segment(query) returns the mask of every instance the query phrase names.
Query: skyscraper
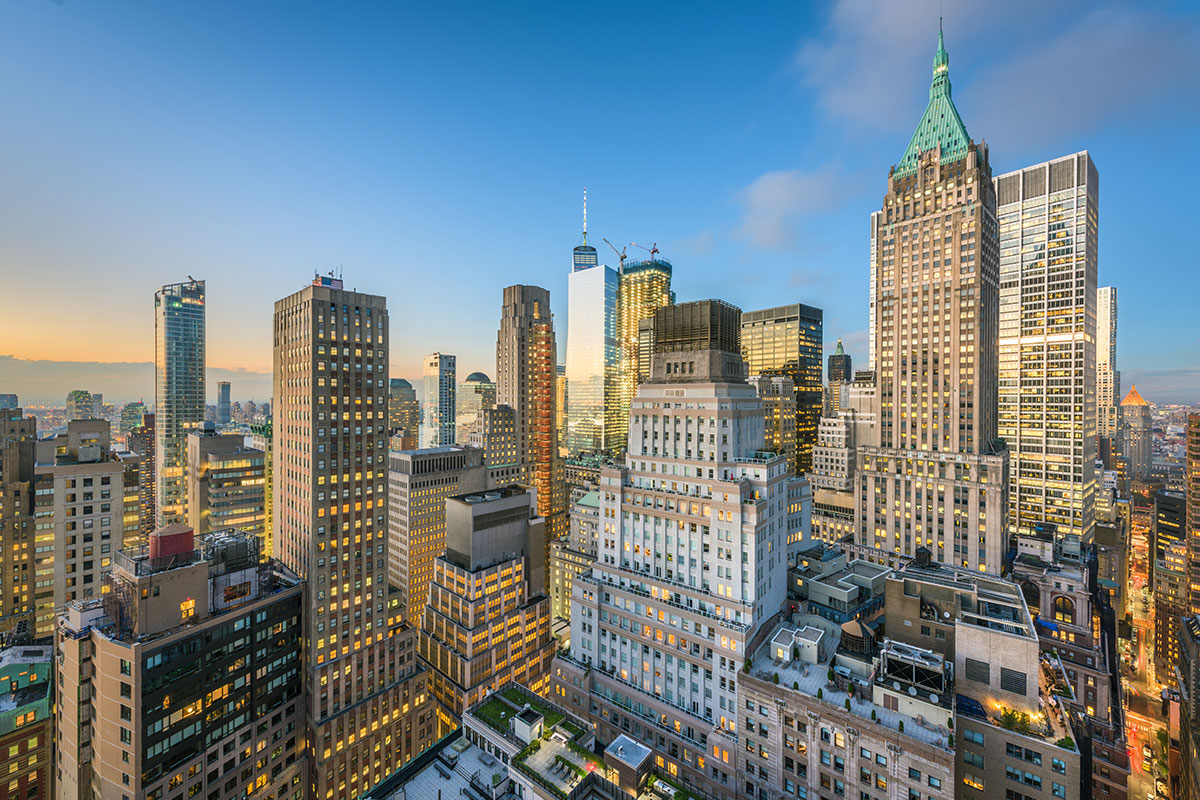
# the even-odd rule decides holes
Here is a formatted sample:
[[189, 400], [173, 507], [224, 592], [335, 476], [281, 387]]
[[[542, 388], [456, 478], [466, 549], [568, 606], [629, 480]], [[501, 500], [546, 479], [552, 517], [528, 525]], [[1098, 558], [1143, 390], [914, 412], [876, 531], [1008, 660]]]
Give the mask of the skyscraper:
[[8, 393], [4, 394], [0, 394], [0, 411], [9, 410], [13, 410], [19, 408], [18, 396], [15, 394]]
[[1119, 400], [1121, 396], [1120, 373], [1117, 367], [1118, 293], [1117, 287], [1100, 287], [1097, 291], [1096, 352], [1096, 382], [1097, 436], [1109, 440], [1111, 448], [1119, 452], [1118, 441], [1120, 427]]
[[823, 311], [800, 303], [761, 310], [745, 312], [742, 319], [741, 341], [742, 351], [751, 375], [786, 375], [792, 379], [796, 392], [795, 457], [796, 475], [812, 470], [812, 450], [816, 443], [817, 429], [822, 410], [822, 363]]
[[850, 382], [853, 377], [851, 356], [844, 351], [842, 340], [839, 336], [834, 353], [829, 356], [827, 360], [826, 390], [827, 394], [823, 408], [825, 416], [836, 416], [842, 407], [842, 389], [843, 385]]
[[95, 403], [93, 395], [86, 390], [78, 389], [69, 392], [66, 398], [65, 407], [65, 414], [67, 421], [91, 419], [95, 417]]
[[1088, 152], [1081, 152], [995, 178], [1000, 245], [1000, 310], [998, 427], [1009, 454], [1008, 531], [1014, 535], [1049, 530], [1090, 540], [1095, 520], [1096, 473], [1096, 306], [1098, 239], [1098, 172]]
[[398, 610], [408, 624], [419, 627], [429, 596], [429, 587], [434, 571], [433, 560], [446, 549], [446, 501], [450, 496], [483, 490], [488, 482], [481, 449], [454, 446], [419, 450], [391, 451], [388, 456], [389, 519], [388, 564], [388, 581], [398, 592]]
[[453, 445], [456, 434], [455, 418], [456, 410], [456, 356], [434, 353], [425, 357], [423, 373], [422, 421], [420, 439], [422, 448]]
[[134, 402], [128, 403], [122, 408], [119, 432], [123, 437], [127, 437], [132, 430], [142, 424], [143, 418], [146, 413], [145, 403], [139, 400]]
[[841, 337], [838, 337], [835, 352], [828, 357], [827, 378], [830, 383], [837, 382], [849, 382], [853, 377], [851, 356], [845, 352]]
[[1189, 614], [1194, 615], [1200, 614], [1200, 412], [1190, 412], [1187, 419], [1186, 440], [1185, 488], [1189, 579]]
[[253, 535], [227, 531], [197, 539], [185, 525], [173, 525], [152, 533], [148, 547], [128, 548], [112, 554], [113, 568], [106, 571], [103, 596], [70, 602], [58, 618], [56, 731], [58, 767], [57, 797], [66, 800], [187, 797], [226, 800], [274, 792], [275, 798], [304, 796], [314, 743], [304, 737], [302, 634], [304, 587], [291, 573], [261, 556], [261, 541]]
[[505, 288], [497, 340], [497, 404], [510, 406], [514, 410], [520, 480], [537, 488], [537, 513], [545, 519], [547, 534], [547, 553], [541, 561], [547, 562], [549, 541], [566, 532], [567, 503], [558, 447], [556, 403], [557, 349], [548, 290], [537, 286], [515, 285]]
[[389, 382], [389, 415], [388, 420], [389, 428], [392, 433], [403, 432], [403, 435], [416, 439], [419, 435], [420, 421], [420, 406], [416, 391], [408, 380], [401, 378], [391, 378]]
[[274, 494], [279, 500], [273, 517], [275, 556], [310, 585], [304, 631], [306, 684], [310, 689], [306, 711], [310, 764], [310, 796], [354, 798], [364, 794], [428, 745], [433, 730], [424, 673], [412, 671], [413, 633], [388, 617], [387, 545], [388, 513], [387, 493], [388, 319], [385, 297], [344, 290], [340, 279], [317, 276], [310, 285], [274, 304]]
[[617, 443], [624, 443], [626, 420], [617, 401], [620, 386], [621, 370], [618, 331], [618, 303], [619, 277], [617, 271], [608, 266], [598, 264], [596, 250], [587, 241], [585, 205], [583, 243], [574, 249], [572, 271], [568, 277], [568, 315], [566, 377], [567, 381], [566, 442], [568, 452], [612, 450]]
[[220, 381], [218, 384], [218, 394], [216, 416], [216, 423], [220, 425], [228, 424], [232, 421], [230, 396], [231, 384], [227, 381]]
[[244, 434], [218, 434], [213, 423], [204, 423], [199, 430], [190, 432], [188, 438], [188, 524], [197, 535], [234, 528], [246, 533], [251, 533], [264, 540], [262, 552], [269, 555], [270, 532], [265, 530], [266, 510], [266, 452], [246, 446]]
[[156, 370], [155, 449], [155, 489], [158, 526], [186, 522], [186, 437], [189, 430], [205, 420], [205, 372], [206, 366], [205, 281], [190, 281], [164, 286], [155, 294]]
[[483, 372], [473, 372], [457, 387], [455, 420], [456, 430], [455, 443], [466, 444], [475, 428], [483, 410], [494, 407], [496, 403], [496, 384]]
[[1127, 461], [1128, 476], [1132, 479], [1142, 478], [1148, 474], [1151, 461], [1152, 422], [1150, 412], [1149, 403], [1142, 398], [1134, 385], [1121, 402], [1120, 417], [1123, 430], [1121, 436], [1123, 447], [1123, 453]]
[[140, 424], [130, 430], [126, 440], [126, 447], [132, 453], [141, 457], [138, 479], [140, 499], [140, 531], [142, 536], [146, 536], [156, 528], [157, 515], [156, 511], [157, 491], [155, 483], [157, 472], [155, 458], [157, 437], [156, 433], [155, 414], [145, 412], [142, 416]]
[[46, 529], [35, 539], [35, 469], [37, 434], [37, 419], [31, 415], [25, 417], [20, 407], [0, 412], [0, 549], [3, 553], [4, 568], [0, 573], [0, 631], [10, 631], [18, 622], [25, 621], [32, 627], [35, 604], [36, 567], [35, 554], [54, 547], [54, 530]]
[[544, 694], [556, 642], [550, 635], [550, 601], [545, 592], [545, 521], [536, 515], [528, 489], [518, 485], [450, 497], [445, 504], [445, 549], [433, 561], [428, 604], [424, 606], [419, 643], [420, 658], [430, 666], [431, 691], [437, 700], [443, 734], [461, 725], [462, 713], [511, 681], [523, 684]]
[[971, 140], [952, 101], [947, 54], [940, 31], [928, 105], [903, 155], [890, 172], [883, 207], [871, 217], [872, 330], [880, 447], [859, 447], [856, 454], [856, 543], [862, 557], [892, 561], [897, 556], [914, 556], [918, 547], [926, 547], [937, 561], [998, 574], [1006, 548], [1006, 455], [997, 441], [998, 234], [995, 213], [995, 194], [986, 144]]
[[560, 703], [596, 724], [599, 739], [610, 742], [629, 725], [665, 760], [658, 766], [711, 796], [728, 796], [741, 763], [736, 740], [744, 716], [736, 701], [736, 681], [752, 642], [784, 605], [788, 468], [784, 457], [763, 452], [764, 422], [762, 405], [746, 378], [746, 366], [738, 343], [742, 314], [738, 309], [715, 299], [660, 308], [655, 315], [655, 348], [649, 380], [640, 386], [630, 414], [629, 448], [624, 466], [603, 467], [600, 475], [598, 550], [595, 566], [573, 578], [570, 655], [555, 660], [554, 679]]
[[[628, 421], [630, 405], [639, 384], [649, 376], [650, 350], [642, 348], [643, 332], [639, 325], [651, 319], [657, 309], [674, 303], [674, 294], [671, 290], [672, 266], [669, 260], [658, 256], [645, 260], [625, 262], [618, 279], [618, 306], [617, 333], [619, 348], [618, 388], [614, 413], [617, 419]], [[610, 449], [615, 452], [625, 449], [627, 432], [623, 422], [615, 432]]]

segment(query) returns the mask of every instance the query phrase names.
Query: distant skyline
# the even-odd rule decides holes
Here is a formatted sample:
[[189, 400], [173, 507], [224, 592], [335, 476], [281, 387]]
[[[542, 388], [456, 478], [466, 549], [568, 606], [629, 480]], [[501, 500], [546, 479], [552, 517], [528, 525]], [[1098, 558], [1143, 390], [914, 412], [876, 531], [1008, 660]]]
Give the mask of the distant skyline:
[[[673, 263], [678, 300], [718, 297], [749, 310], [798, 301], [824, 309], [826, 355], [841, 336], [857, 367], [866, 366], [868, 220], [925, 104], [937, 31], [937, 2], [750, 5], [717, 16], [683, 5], [611, 4], [602, 15], [582, 6], [406, 8], [281, 3], [13, 3], [0, 8], [0, 88], [11, 123], [0, 130], [0, 263], [0, 389], [31, 403], [61, 403], [72, 387], [124, 400], [153, 397], [153, 291], [190, 274], [207, 282], [210, 403], [218, 380], [232, 380], [235, 400], [269, 395], [272, 304], [321, 272], [341, 267], [347, 287], [388, 296], [393, 375], [417, 379], [425, 352], [457, 354], [461, 373], [493, 371], [502, 287], [525, 282], [550, 289], [562, 359], [572, 247], [579, 241], [582, 188], [589, 188], [589, 235], [609, 264], [617, 258], [601, 241], [655, 243]], [[1199, 167], [1180, 146], [1197, 135], [1200, 101], [1189, 54], [1200, 51], [1200, 8], [1185, 3], [992, 3], [946, 2], [944, 22], [956, 103], [973, 138], [988, 140], [995, 174], [1087, 149], [1100, 172], [1099, 284], [1120, 289], [1118, 362], [1124, 391], [1134, 384], [1152, 402], [1200, 402], [1200, 331], [1192, 310], [1199, 285], [1190, 233]]]

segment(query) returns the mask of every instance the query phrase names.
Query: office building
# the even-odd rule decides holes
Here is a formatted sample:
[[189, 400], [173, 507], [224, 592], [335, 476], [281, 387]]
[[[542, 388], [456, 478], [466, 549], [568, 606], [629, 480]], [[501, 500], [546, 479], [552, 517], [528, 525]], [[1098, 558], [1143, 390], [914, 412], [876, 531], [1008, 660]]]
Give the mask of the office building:
[[473, 372], [457, 387], [455, 420], [456, 428], [455, 442], [461, 444], [467, 443], [478, 422], [481, 412], [485, 409], [494, 407], [496, 403], [496, 386], [485, 373]]
[[833, 355], [828, 356], [827, 363], [826, 388], [827, 394], [824, 410], [826, 416], [835, 416], [841, 409], [842, 386], [853, 379], [852, 362], [851, 356], [844, 351], [842, 340], [839, 336]]
[[389, 408], [388, 425], [391, 433], [403, 432], [402, 435], [415, 438], [419, 437], [420, 421], [420, 405], [416, 391], [412, 386], [410, 382], [402, 378], [391, 378], [389, 382]]
[[1179, 660], [1180, 618], [1190, 613], [1189, 549], [1192, 545], [1188, 540], [1187, 498], [1184, 493], [1161, 489], [1152, 494], [1153, 510], [1149, 543], [1148, 571], [1154, 609], [1154, 652], [1155, 668], [1161, 682], [1173, 683], [1173, 666]]
[[[670, 261], [652, 254], [650, 259], [625, 261], [618, 277], [618, 314], [617, 319], [619, 350], [619, 361], [617, 403], [614, 412], [618, 420], [628, 420], [630, 405], [639, 384], [649, 378], [652, 345], [653, 317], [656, 309], [675, 303], [675, 296], [671, 289], [672, 265]], [[612, 450], [618, 452], [627, 446], [621, 434], [628, 430], [622, 425], [617, 425]]]
[[[856, 530], [854, 489], [856, 478], [856, 453], [859, 446], [878, 447], [878, 431], [875, 410], [874, 375], [868, 371], [860, 371], [852, 382], [842, 387], [847, 402], [836, 416], [821, 418], [810, 477], [812, 488], [812, 535], [815, 540], [832, 545], [853, 541]], [[893, 563], [895, 559], [877, 559], [859, 549], [857, 555], [885, 563]]]
[[420, 437], [421, 448], [437, 447], [453, 445], [456, 434], [455, 418], [456, 408], [456, 356], [435, 353], [425, 357], [423, 375], [422, 421]]
[[217, 385], [218, 391], [216, 413], [216, 423], [219, 425], [227, 425], [232, 421], [230, 396], [231, 384], [227, 381], [220, 381]]
[[568, 653], [555, 659], [555, 701], [595, 724], [599, 740], [611, 742], [624, 732], [661, 755], [661, 767], [685, 786], [719, 797], [733, 796], [743, 745], [736, 740], [743, 715], [736, 700], [736, 680], [752, 645], [785, 605], [788, 473], [786, 458], [764, 451], [763, 405], [748, 382], [739, 339], [742, 315], [738, 308], [713, 300], [663, 307], [655, 313], [655, 348], [649, 380], [641, 385], [631, 407], [629, 447], [624, 464], [601, 469], [597, 560], [591, 570], [574, 577]]
[[575, 248], [571, 273], [568, 277], [568, 298], [566, 369], [568, 400], [566, 411], [566, 446], [569, 453], [621, 450], [627, 433], [627, 416], [622, 415], [618, 399], [622, 383], [621, 341], [618, 321], [620, 277], [614, 268], [598, 264], [594, 247], [588, 245], [585, 228], [583, 243]]
[[1200, 618], [1193, 614], [1182, 622], [1181, 660], [1177, 666], [1179, 689], [1181, 697], [1179, 730], [1181, 786], [1175, 796], [1192, 800], [1200, 796]]
[[0, 411], [11, 411], [19, 408], [18, 396], [16, 394], [6, 393], [0, 393]]
[[96, 417], [94, 396], [89, 392], [81, 389], [69, 391], [66, 398], [65, 407], [65, 417], [67, 421], [92, 419]]
[[743, 313], [741, 339], [742, 351], [751, 375], [787, 376], [793, 380], [796, 397], [796, 416], [795, 433], [796, 443], [795, 474], [802, 474], [812, 469], [812, 454], [823, 404], [822, 365], [823, 311], [800, 303]]
[[155, 293], [155, 373], [156, 383], [154, 485], [156, 492], [155, 508], [158, 527], [187, 520], [186, 437], [189, 430], [205, 420], [206, 366], [205, 281], [188, 280], [190, 282], [167, 285]]
[[128, 437], [131, 431], [142, 424], [144, 416], [147, 412], [144, 402], [138, 401], [128, 403], [123, 406], [121, 413], [119, 432], [122, 437]]
[[544, 564], [548, 559], [550, 541], [566, 533], [567, 503], [558, 446], [556, 399], [557, 347], [548, 291], [537, 286], [515, 285], [504, 288], [500, 323], [497, 338], [497, 403], [513, 408], [520, 473], [519, 482], [535, 487], [538, 513], [545, 521], [547, 533], [546, 550], [541, 558]]
[[264, 540], [263, 553], [270, 556], [270, 536], [266, 528], [266, 452], [246, 446], [244, 434], [218, 434], [211, 423], [204, 423], [199, 430], [189, 432], [187, 446], [188, 524], [196, 534], [202, 536], [214, 531], [233, 528], [258, 536]]
[[569, 395], [565, 364], [557, 364], [556, 369], [556, 400], [555, 404], [556, 412], [556, 428], [558, 435], [558, 449], [560, 458], [566, 458], [569, 453], [567, 446], [567, 411]]
[[795, 475], [802, 474], [798, 467], [799, 455], [797, 445], [796, 425], [797, 421], [797, 393], [792, 379], [786, 375], [776, 376], [759, 374], [751, 378], [749, 382], [755, 389], [764, 406], [765, 434], [764, 449], [770, 450], [787, 458], [789, 472]]
[[225, 800], [258, 795], [294, 799], [313, 796], [308, 787], [302, 668], [303, 585], [293, 573], [261, 556], [259, 537], [230, 531], [195, 539], [187, 526], [173, 525], [151, 533], [148, 546], [116, 553], [104, 596], [70, 603], [57, 621], [57, 797], [69, 800], [195, 796]]
[[39, 547], [53, 547], [53, 529], [35, 527], [35, 505], [36, 417], [23, 415], [22, 409], [16, 408], [0, 412], [0, 549], [3, 553], [4, 569], [0, 573], [0, 632], [31, 633], [34, 625], [35, 583], [48, 581], [47, 575], [38, 576], [34, 556]]
[[936, 561], [1000, 575], [1007, 546], [1007, 455], [997, 437], [997, 342], [999, 330], [998, 238], [995, 194], [986, 144], [971, 140], [951, 99], [948, 56], [939, 33], [928, 105], [902, 157], [890, 170], [883, 207], [871, 216], [871, 303], [872, 365], [876, 376], [879, 446], [856, 449], [856, 554], [869, 560], [911, 558], [920, 547], [928, 548]]
[[73, 600], [100, 595], [103, 575], [108, 569], [113, 554], [124, 545], [123, 521], [125, 465], [113, 457], [110, 441], [110, 427], [107, 420], [84, 419], [70, 421], [66, 432], [38, 442], [35, 471], [35, 514], [37, 525], [34, 561], [37, 578], [34, 590], [35, 614], [34, 634], [39, 638], [54, 635], [54, 610]]
[[487, 486], [507, 485], [519, 481], [523, 474], [518, 452], [515, 411], [508, 405], [482, 410], [475, 430], [470, 435], [469, 446], [482, 452], [483, 464], [487, 471]]
[[1119, 453], [1120, 413], [1119, 400], [1122, 396], [1120, 372], [1117, 368], [1118, 288], [1109, 286], [1097, 288], [1096, 337], [1096, 385], [1097, 431], [1098, 438], [1109, 440], [1111, 446]]
[[141, 536], [146, 536], [156, 528], [157, 516], [156, 510], [157, 492], [155, 481], [157, 473], [155, 459], [156, 449], [155, 414], [147, 413], [142, 416], [140, 424], [131, 429], [126, 438], [126, 449], [141, 458], [139, 469], [140, 515]]
[[31, 646], [27, 644], [12, 644], [0, 651], [0, 685], [6, 688], [0, 698], [0, 784], [6, 797], [24, 800], [51, 800], [54, 796], [54, 716], [53, 678], [54, 650], [51, 646]]
[[446, 547], [446, 501], [451, 496], [483, 490], [487, 484], [487, 471], [483, 464], [483, 453], [479, 449], [455, 446], [451, 447], [389, 452], [388, 460], [389, 522], [388, 545], [388, 581], [398, 592], [399, 612], [408, 625], [419, 626], [429, 595], [429, 587], [433, 574], [433, 561]]
[[1082, 559], [1072, 554], [1074, 549], [1048, 531], [1017, 536], [1017, 555], [1010, 575], [1020, 589], [1035, 623], [1043, 658], [1058, 658], [1066, 668], [1066, 688], [1057, 695], [1073, 717], [1081, 753], [1091, 752], [1092, 768], [1082, 779], [1092, 782], [1092, 797], [1124, 797], [1130, 770], [1125, 731], [1125, 712], [1118, 670], [1117, 615], [1108, 592], [1098, 580], [1099, 559], [1084, 551]]
[[143, 465], [144, 457], [126, 450], [114, 450], [111, 457], [121, 464], [123, 472], [121, 509], [120, 516], [121, 521], [120, 544], [114, 546], [114, 550], [123, 547], [134, 547], [145, 543], [141, 515], [143, 491], [141, 484], [144, 469]]
[[387, 616], [387, 504], [388, 316], [385, 298], [343, 289], [342, 280], [317, 276], [310, 285], [276, 303], [274, 319], [274, 531], [274, 551], [278, 560], [310, 584], [304, 634], [304, 686], [314, 687], [306, 701], [307, 740], [310, 744], [310, 796], [360, 797], [429, 745], [435, 724], [425, 688], [425, 676], [411, 659], [412, 633]]
[[1099, 191], [1096, 164], [1085, 151], [994, 178], [1000, 241], [1000, 308], [998, 426], [1009, 452], [1008, 529], [1012, 536], [1053, 527], [1059, 536], [1078, 536], [1090, 542], [1095, 521], [1096, 461], [1097, 280]]
[[1121, 438], [1128, 476], [1132, 479], [1146, 478], [1150, 472], [1153, 431], [1149, 403], [1143, 399], [1135, 384], [1120, 403], [1120, 417], [1122, 428]]
[[545, 593], [545, 521], [537, 515], [533, 496], [525, 487], [513, 486], [451, 497], [446, 503], [446, 551], [433, 560], [433, 577], [421, 627], [418, 648], [422, 661], [430, 667], [431, 690], [438, 703], [440, 728], [444, 733], [459, 726], [464, 711], [509, 682], [524, 684], [537, 693], [545, 692], [554, 645], [550, 632], [550, 602]]
[[1189, 575], [1189, 615], [1200, 615], [1200, 412], [1192, 412], [1188, 414], [1186, 431], [1185, 516], [1187, 523], [1187, 531]]
[[569, 531], [567, 537], [551, 542], [549, 569], [550, 576], [549, 580], [552, 618], [556, 620], [570, 620], [572, 587], [576, 576], [590, 569], [596, 558], [599, 533], [599, 514], [600, 494], [596, 489], [586, 493], [572, 504], [569, 516]]
[[264, 466], [264, 517], [263, 522], [265, 553], [270, 557], [274, 556], [273, 543], [273, 511], [274, 505], [273, 452], [273, 424], [269, 416], [265, 421], [250, 423], [251, 439], [251, 448], [263, 452]]

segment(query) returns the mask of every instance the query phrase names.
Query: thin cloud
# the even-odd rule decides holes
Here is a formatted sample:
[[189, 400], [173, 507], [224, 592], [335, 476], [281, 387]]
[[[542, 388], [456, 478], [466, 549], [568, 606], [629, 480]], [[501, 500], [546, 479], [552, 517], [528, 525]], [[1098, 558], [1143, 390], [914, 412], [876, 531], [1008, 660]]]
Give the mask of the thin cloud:
[[1199, 95], [1194, 78], [1194, 54], [1200, 50], [1200, 15], [1175, 17], [1139, 7], [1101, 9], [1080, 17], [1076, 23], [1032, 47], [1016, 49], [1014, 57], [986, 69], [970, 86], [971, 97], [986, 98], [986, 103], [978, 103], [978, 129], [1005, 148], [1028, 147], [1077, 138], [1118, 117], [1136, 119], [1139, 112], [1170, 94], [1177, 103], [1194, 104]]
[[738, 193], [738, 200], [744, 209], [738, 231], [739, 235], [759, 247], [770, 249], [784, 249], [794, 242], [803, 220], [808, 217], [831, 212], [842, 203], [846, 195], [846, 179], [835, 167], [827, 166], [814, 171], [792, 170], [774, 171], [763, 174]]

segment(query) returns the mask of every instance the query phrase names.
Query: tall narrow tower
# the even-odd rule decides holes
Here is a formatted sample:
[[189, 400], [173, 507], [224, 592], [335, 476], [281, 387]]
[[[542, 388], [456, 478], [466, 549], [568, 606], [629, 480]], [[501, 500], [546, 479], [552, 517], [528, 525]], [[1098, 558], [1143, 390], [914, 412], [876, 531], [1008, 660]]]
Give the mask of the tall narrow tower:
[[587, 243], [586, 190], [582, 243], [573, 249], [572, 270], [568, 278], [568, 318], [566, 370], [567, 388], [566, 429], [566, 446], [569, 452], [615, 450], [624, 442], [627, 419], [621, 416], [617, 396], [619, 385], [619, 344], [617, 322], [618, 287], [619, 275], [611, 267], [599, 264], [595, 248]]
[[865, 557], [887, 561], [914, 556], [918, 547], [927, 547], [937, 560], [974, 570], [999, 573], [1005, 542], [1007, 456], [997, 442], [997, 342], [999, 318], [998, 242], [995, 195], [986, 144], [972, 141], [952, 101], [948, 56], [940, 30], [928, 105], [904, 153], [890, 172], [883, 207], [871, 216], [873, 365], [877, 376], [879, 447], [859, 447], [856, 456], [856, 542]]
[[1110, 452], [1119, 452], [1121, 380], [1117, 365], [1118, 293], [1117, 287], [1101, 287], [1097, 290], [1096, 317], [1096, 386], [1097, 434], [1099, 438], [1109, 439]]
[[652, 255], [651, 259], [625, 262], [618, 278], [618, 304], [617, 333], [619, 349], [618, 385], [616, 395], [615, 417], [620, 423], [614, 435], [612, 450], [626, 449], [627, 425], [630, 406], [639, 384], [649, 378], [651, 345], [645, 340], [652, 337], [653, 326], [647, 322], [652, 319], [657, 309], [673, 304], [675, 299], [671, 290], [672, 266], [670, 260]]
[[205, 307], [206, 294], [204, 281], [189, 280], [188, 282], [163, 286], [155, 295], [156, 350], [155, 483], [158, 526], [187, 522], [186, 491], [187, 431], [203, 422], [205, 417], [206, 322]]
[[422, 448], [449, 446], [455, 444], [457, 395], [456, 376], [456, 356], [439, 353], [433, 353], [425, 357], [423, 372], [423, 401], [420, 443]]
[[273, 517], [275, 556], [308, 583], [304, 640], [311, 797], [359, 797], [370, 790], [428, 744], [434, 727], [423, 673], [416, 670], [414, 633], [389, 611], [387, 556], [388, 513], [387, 492], [388, 315], [384, 297], [344, 290], [340, 279], [319, 276], [308, 286], [274, 304], [274, 496], [280, 500]]
[[1042, 531], [1091, 539], [1095, 520], [1096, 474], [1096, 312], [1098, 248], [1098, 172], [1088, 152], [1081, 152], [995, 178], [1000, 239], [999, 432], [1009, 449], [1009, 533], [1015, 535]]
[[496, 397], [498, 406], [510, 406], [514, 410], [520, 480], [535, 487], [537, 491], [537, 512], [546, 520], [547, 542], [566, 532], [566, 497], [557, 445], [556, 406], [557, 350], [548, 290], [537, 286], [515, 285], [504, 288], [501, 318], [497, 340], [497, 366]]

